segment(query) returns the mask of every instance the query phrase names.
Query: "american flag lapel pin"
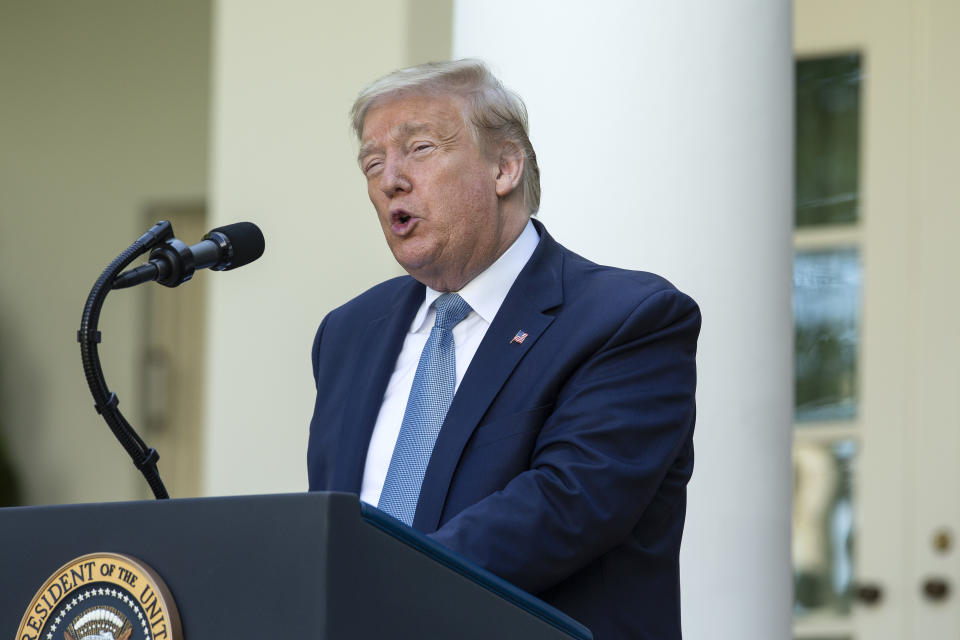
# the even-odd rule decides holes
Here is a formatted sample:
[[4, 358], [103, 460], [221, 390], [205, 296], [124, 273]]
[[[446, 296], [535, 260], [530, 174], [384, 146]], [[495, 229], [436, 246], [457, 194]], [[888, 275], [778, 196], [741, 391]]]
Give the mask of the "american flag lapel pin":
[[519, 329], [515, 336], [511, 339], [510, 343], [522, 344], [525, 339], [529, 334]]

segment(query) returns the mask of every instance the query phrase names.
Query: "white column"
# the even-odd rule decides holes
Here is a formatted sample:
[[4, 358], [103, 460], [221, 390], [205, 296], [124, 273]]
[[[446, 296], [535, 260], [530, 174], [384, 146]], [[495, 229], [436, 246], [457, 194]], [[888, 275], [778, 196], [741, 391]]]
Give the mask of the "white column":
[[791, 7], [787, 0], [729, 0], [718, 2], [595, 1], [590, 3], [514, 2], [507, 0], [457, 0], [454, 12], [454, 54], [486, 59], [502, 79], [526, 100], [543, 177], [542, 221], [560, 242], [595, 261], [661, 273], [700, 302], [704, 323], [700, 341], [696, 467], [691, 487], [681, 564], [685, 638], [759, 640], [790, 637], [791, 606], [790, 536], [792, 380], [791, 357], [792, 86]]

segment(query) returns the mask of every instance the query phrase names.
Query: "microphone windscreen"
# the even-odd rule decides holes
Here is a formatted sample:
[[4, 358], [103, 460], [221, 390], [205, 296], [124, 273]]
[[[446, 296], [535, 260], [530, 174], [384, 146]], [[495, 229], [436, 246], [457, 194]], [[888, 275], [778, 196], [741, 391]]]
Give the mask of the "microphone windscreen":
[[223, 270], [231, 270], [246, 265], [262, 256], [265, 246], [263, 234], [257, 225], [249, 222], [238, 222], [214, 229], [209, 233], [218, 232], [224, 235], [229, 241], [232, 248], [232, 257], [229, 266]]

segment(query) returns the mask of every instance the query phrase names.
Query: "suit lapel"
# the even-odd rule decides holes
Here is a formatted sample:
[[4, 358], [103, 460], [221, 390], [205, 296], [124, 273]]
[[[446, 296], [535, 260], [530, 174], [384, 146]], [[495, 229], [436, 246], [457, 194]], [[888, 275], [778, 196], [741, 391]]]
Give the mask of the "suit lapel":
[[345, 409], [342, 422], [338, 461], [334, 473], [333, 484], [338, 490], [359, 493], [361, 486], [365, 461], [370, 439], [387, 385], [393, 372], [407, 332], [414, 316], [424, 298], [424, 287], [411, 278], [400, 287], [386, 314], [370, 322], [363, 330], [358, 352], [350, 356], [354, 361], [352, 387], [354, 391]]
[[[464, 448], [473, 432], [500, 390], [524, 355], [529, 351], [554, 319], [553, 315], [544, 312], [561, 305], [563, 299], [562, 282], [563, 255], [560, 247], [538, 222], [534, 221], [541, 238], [537, 248], [513, 285], [488, 330], [466, 372], [441, 429], [426, 471], [413, 524], [416, 529], [429, 532], [437, 529], [449, 487]], [[519, 343], [512, 340], [519, 330], [529, 334]]]

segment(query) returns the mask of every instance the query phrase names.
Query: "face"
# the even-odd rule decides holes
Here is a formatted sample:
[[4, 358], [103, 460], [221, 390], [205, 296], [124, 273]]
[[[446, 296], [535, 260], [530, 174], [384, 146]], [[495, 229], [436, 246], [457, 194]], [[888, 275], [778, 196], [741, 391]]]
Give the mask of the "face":
[[439, 291], [457, 291], [492, 263], [510, 246], [526, 222], [504, 203], [504, 178], [499, 155], [483, 153], [463, 118], [463, 103], [455, 96], [400, 96], [374, 105], [365, 116], [361, 139], [360, 166], [366, 177], [369, 196], [376, 210], [389, 247], [399, 264], [417, 280]]

